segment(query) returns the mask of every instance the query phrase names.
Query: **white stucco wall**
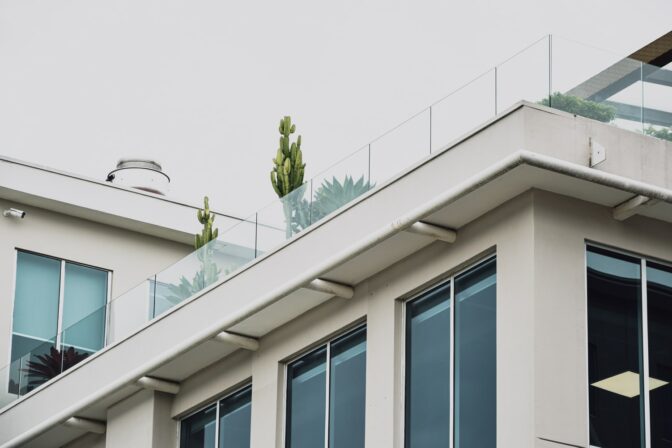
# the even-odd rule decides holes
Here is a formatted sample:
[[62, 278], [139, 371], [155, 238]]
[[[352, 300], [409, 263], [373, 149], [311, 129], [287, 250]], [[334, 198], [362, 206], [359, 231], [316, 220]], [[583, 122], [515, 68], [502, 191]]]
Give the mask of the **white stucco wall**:
[[0, 311], [0, 370], [9, 363], [17, 248], [102, 268], [112, 271], [111, 298], [115, 298], [140, 283], [148, 277], [177, 261], [192, 250], [190, 246], [137, 233], [53, 212], [0, 198], [0, 211], [12, 207], [24, 210], [27, 214], [24, 219], [7, 218], [0, 216]]

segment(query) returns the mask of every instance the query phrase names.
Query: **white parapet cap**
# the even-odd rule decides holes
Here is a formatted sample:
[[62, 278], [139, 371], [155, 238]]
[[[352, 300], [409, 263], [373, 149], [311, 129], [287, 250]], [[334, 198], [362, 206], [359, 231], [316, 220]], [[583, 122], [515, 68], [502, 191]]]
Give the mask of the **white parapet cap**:
[[[20, 204], [24, 204], [84, 219], [188, 244], [192, 243], [193, 234], [199, 230], [196, 212], [200, 205], [184, 203], [167, 197], [101, 180], [94, 179], [34, 164], [0, 155], [0, 198]], [[237, 217], [216, 213], [220, 233], [242, 221]]]

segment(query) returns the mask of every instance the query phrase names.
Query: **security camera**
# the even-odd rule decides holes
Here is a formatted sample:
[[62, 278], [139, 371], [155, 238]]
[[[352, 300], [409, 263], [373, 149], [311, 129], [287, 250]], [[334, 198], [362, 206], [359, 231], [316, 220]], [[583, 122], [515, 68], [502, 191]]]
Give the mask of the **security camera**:
[[12, 208], [3, 211], [3, 216], [5, 217], [9, 217], [22, 219], [26, 216], [26, 212], [18, 209]]

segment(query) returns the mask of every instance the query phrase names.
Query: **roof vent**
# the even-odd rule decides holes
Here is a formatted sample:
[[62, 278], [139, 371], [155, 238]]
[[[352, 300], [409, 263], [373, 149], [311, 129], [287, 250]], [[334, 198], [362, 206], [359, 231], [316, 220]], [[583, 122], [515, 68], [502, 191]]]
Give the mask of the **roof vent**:
[[133, 188], [161, 195], [165, 195], [168, 190], [170, 179], [162, 170], [160, 163], [154, 160], [148, 159], [126, 158], [128, 159], [120, 159], [117, 164], [117, 168], [108, 174], [107, 181], [114, 183], [114, 184]]

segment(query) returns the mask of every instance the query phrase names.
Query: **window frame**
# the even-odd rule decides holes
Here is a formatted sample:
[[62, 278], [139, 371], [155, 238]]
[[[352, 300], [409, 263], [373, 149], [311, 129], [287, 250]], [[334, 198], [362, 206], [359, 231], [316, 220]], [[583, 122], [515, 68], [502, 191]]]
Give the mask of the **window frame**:
[[[588, 254], [590, 247], [633, 258], [638, 259], [640, 268], [641, 306], [641, 340], [642, 376], [650, 379], [649, 364], [649, 339], [648, 316], [648, 286], [647, 269], [648, 263], [658, 264], [672, 269], [672, 262], [640, 253], [589, 240], [584, 240], [584, 276], [585, 320], [585, 377], [589, 379], [590, 361], [590, 354], [588, 348], [589, 329], [588, 306]], [[649, 387], [645, 387], [641, 394], [644, 410], [644, 426], [645, 448], [651, 448], [651, 420], [650, 391]], [[586, 407], [586, 438], [589, 442], [589, 448], [601, 448], [590, 444], [590, 389], [591, 385], [588, 380], [585, 387]]]
[[[16, 291], [19, 260], [19, 253], [24, 253], [58, 261], [60, 266], [59, 281], [59, 298], [57, 312], [57, 330], [56, 339], [54, 343], [56, 347], [60, 347], [62, 342], [62, 334], [63, 312], [65, 288], [65, 265], [67, 263], [101, 271], [107, 273], [107, 282], [105, 306], [107, 307], [111, 301], [112, 289], [112, 278], [113, 270], [87, 264], [26, 249], [14, 247], [14, 264], [11, 294], [11, 317], [7, 358], [7, 365], [12, 364], [12, 342], [14, 334], [14, 311], [16, 300]], [[108, 340], [110, 313], [106, 309], [103, 333], [103, 338], [104, 348], [107, 344]]]
[[[182, 448], [181, 442], [182, 434], [182, 423], [188, 419], [211, 406], [215, 405], [215, 448], [219, 448], [220, 412], [221, 402], [235, 395], [243, 392], [249, 389], [250, 391], [250, 406], [252, 403], [252, 381], [247, 381], [241, 386], [236, 386], [231, 389], [230, 392], [225, 393], [213, 401], [209, 401], [190, 412], [184, 415], [178, 419], [177, 444], [177, 448]], [[251, 422], [250, 425], [250, 434], [252, 433], [251, 428]]]
[[[400, 440], [398, 445], [402, 448], [406, 448], [407, 402], [407, 364], [408, 337], [408, 307], [411, 302], [422, 298], [434, 290], [450, 284], [450, 319], [451, 323], [449, 344], [450, 358], [449, 388], [451, 393], [449, 407], [450, 420], [449, 425], [449, 444], [446, 448], [454, 448], [455, 444], [455, 359], [456, 355], [455, 346], [456, 317], [455, 296], [455, 279], [477, 267], [492, 260], [497, 261], [497, 254], [495, 250], [484, 255], [473, 258], [453, 270], [449, 271], [439, 279], [424, 286], [420, 291], [401, 299], [402, 305], [401, 317], [402, 321], [401, 354], [400, 358], [401, 368], [400, 383], [401, 389], [400, 397], [401, 410], [399, 418], [400, 428]], [[498, 283], [498, 269], [495, 270], [496, 286]]]
[[282, 447], [287, 448], [287, 443], [288, 427], [287, 429], [289, 400], [288, 393], [288, 383], [289, 377], [288, 373], [289, 365], [314, 352], [324, 347], [326, 348], [325, 381], [325, 392], [326, 396], [325, 405], [325, 443], [324, 448], [328, 448], [329, 440], [330, 398], [330, 391], [331, 345], [333, 342], [348, 336], [363, 328], [366, 330], [366, 339], [367, 345], [366, 356], [368, 361], [368, 323], [365, 319], [364, 321], [359, 321], [334, 334], [311, 345], [292, 356], [282, 361], [282, 379], [283, 383], [282, 396], [282, 410], [283, 414], [282, 425]]

